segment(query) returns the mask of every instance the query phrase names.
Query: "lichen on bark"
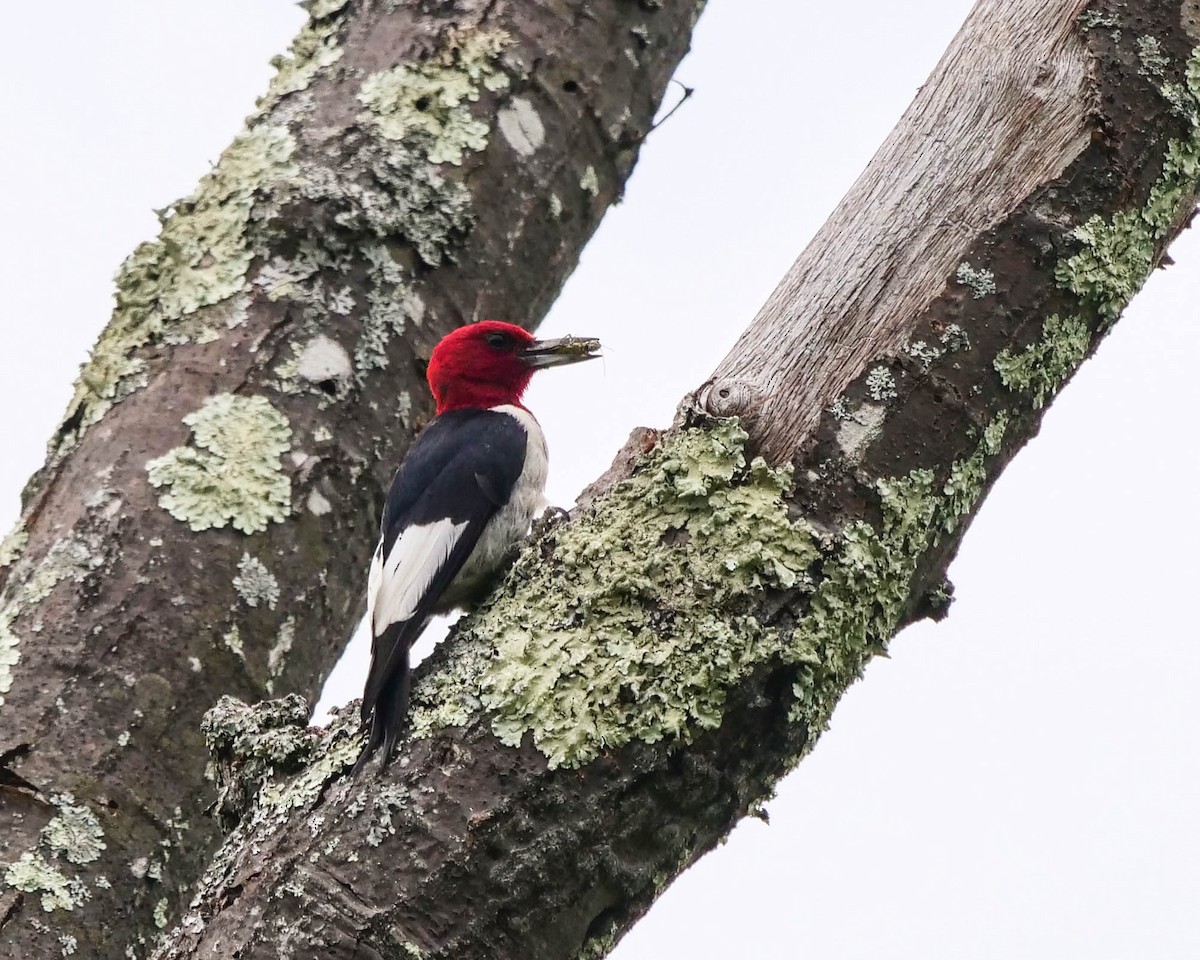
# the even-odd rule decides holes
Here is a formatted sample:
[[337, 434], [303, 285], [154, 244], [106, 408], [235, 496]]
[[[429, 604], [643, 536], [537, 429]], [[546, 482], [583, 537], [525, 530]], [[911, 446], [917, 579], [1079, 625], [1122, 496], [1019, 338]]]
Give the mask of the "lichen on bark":
[[279, 459], [290, 447], [291, 429], [286, 418], [263, 396], [243, 397], [228, 393], [209, 398], [200, 408], [182, 419], [192, 430], [194, 446], [179, 446], [146, 464], [149, 483], [156, 488], [167, 488], [159, 497], [159, 505], [196, 532], [229, 524], [248, 535], [265, 529], [270, 522], [283, 522], [290, 509], [290, 480]]

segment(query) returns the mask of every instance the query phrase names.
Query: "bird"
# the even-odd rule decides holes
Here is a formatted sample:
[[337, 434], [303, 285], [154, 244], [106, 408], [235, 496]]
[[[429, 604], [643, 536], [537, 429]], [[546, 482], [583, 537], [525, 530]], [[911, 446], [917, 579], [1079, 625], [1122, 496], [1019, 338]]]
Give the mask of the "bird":
[[600, 342], [593, 338], [570, 337], [538, 340], [520, 326], [497, 320], [483, 320], [454, 329], [436, 345], [427, 367], [427, 381], [436, 405], [436, 415], [406, 452], [384, 501], [379, 540], [370, 565], [367, 590], [367, 624], [372, 639], [371, 660], [361, 705], [361, 725], [368, 735], [353, 771], [356, 776], [375, 752], [381, 750], [380, 772], [388, 767], [406, 723], [410, 685], [409, 650], [432, 616], [469, 605], [488, 586], [513, 545], [528, 533], [534, 514], [545, 506], [544, 491], [548, 465], [547, 442], [535, 416], [520, 402], [533, 374], [541, 369], [580, 362], [599, 356]]

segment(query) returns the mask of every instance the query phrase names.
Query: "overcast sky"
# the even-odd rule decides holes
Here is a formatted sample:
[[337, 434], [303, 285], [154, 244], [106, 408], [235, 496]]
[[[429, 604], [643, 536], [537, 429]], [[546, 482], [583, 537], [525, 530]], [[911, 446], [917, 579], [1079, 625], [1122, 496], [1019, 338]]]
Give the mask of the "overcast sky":
[[[613, 955], [621, 960], [748, 957], [879, 958], [1190, 958], [1200, 957], [1200, 632], [1196, 611], [1200, 542], [1196, 413], [1200, 406], [1200, 244], [1193, 234], [1175, 245], [1176, 266], [1158, 275], [1051, 410], [1041, 432], [996, 485], [951, 570], [958, 598], [947, 622], [908, 629], [844, 699], [826, 736], [770, 803], [771, 826], [752, 821], [680, 879]], [[547, 430], [552, 455], [551, 498], [565, 505], [602, 470], [634, 424], [666, 425], [679, 398], [706, 377], [855, 178], [921, 84], [969, 9], [963, 0], [804, 5], [793, 0], [712, 0], [678, 75], [697, 94], [647, 142], [623, 204], [610, 213], [541, 332], [599, 335], [608, 347], [604, 362], [540, 375], [527, 400]], [[5, 12], [10, 42], [0, 63], [2, 325], [0, 527], [16, 520], [19, 493], [65, 407], [76, 371], [111, 310], [111, 275], [136, 243], [156, 233], [154, 210], [187, 193], [238, 129], [303, 15], [284, 0], [68, 0], [68, 4], [20, 4]], [[362, 659], [347, 668], [332, 696], [342, 701], [360, 692]]]

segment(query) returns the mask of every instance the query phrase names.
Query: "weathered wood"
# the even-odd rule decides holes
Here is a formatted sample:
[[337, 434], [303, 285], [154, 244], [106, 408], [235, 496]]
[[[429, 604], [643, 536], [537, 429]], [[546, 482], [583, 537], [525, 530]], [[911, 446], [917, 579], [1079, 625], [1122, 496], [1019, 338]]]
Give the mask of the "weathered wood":
[[671, 73], [685, 51], [703, 0], [621, 4], [309, 0], [310, 18], [248, 125], [193, 194], [163, 213], [162, 235], [134, 252], [117, 278], [117, 309], [86, 366], [44, 467], [27, 488], [21, 523], [0, 554], [0, 863], [0, 956], [60, 956], [67, 941], [89, 958], [139, 956], [181, 905], [217, 841], [199, 720], [222, 693], [252, 699], [296, 690], [313, 698], [361, 614], [361, 575], [372, 547], [382, 491], [414, 431], [429, 414], [421, 360], [445, 331], [478, 314], [537, 325], [608, 206], [618, 199]]
[[758, 436], [766, 453], [785, 460], [814, 429], [822, 410], [876, 357], [897, 352], [911, 332], [914, 321], [939, 294], [969, 248], [1046, 183], [1053, 181], [1086, 149], [1095, 127], [1095, 91], [1089, 81], [1089, 55], [1077, 18], [1087, 6], [1086, 0], [1014, 0], [977, 5], [925, 85], [854, 186], [810, 243], [714, 373], [717, 381], [749, 382], [766, 393], [758, 413], [763, 426]]
[[[324, 735], [293, 728], [294, 756], [317, 758], [296, 778], [267, 784], [215, 861], [191, 909], [159, 956], [201, 958], [216, 948], [266, 958], [283, 939], [296, 957], [565, 957], [602, 955], [681, 869], [721, 839], [814, 744], [838, 698], [902, 623], [946, 610], [945, 568], [983, 494], [1011, 456], [1037, 429], [1042, 410], [1111, 324], [1195, 208], [1200, 152], [1200, 56], [1189, 7], [1151, 2], [1035, 5], [983, 0], [937, 73], [915, 107], [818, 242], [838, 266], [858, 259], [878, 266], [844, 278], [815, 255], [763, 312], [768, 324], [803, 314], [801, 330], [751, 333], [662, 438], [639, 432], [572, 521], [549, 528], [528, 548], [496, 595], [432, 655], [414, 690], [415, 737], [403, 763], [380, 780], [343, 778], [356, 752], [349, 722]], [[226, 703], [211, 725], [232, 796], [255, 794], [269, 740], [252, 732], [261, 715]], [[921, 139], [918, 115], [955, 134], [943, 144]], [[708, 420], [702, 409], [748, 413], [749, 439], [735, 422]], [[793, 465], [795, 475], [750, 461], [757, 448]], [[966, 98], [957, 85], [965, 65], [982, 72]], [[1000, 75], [1011, 94], [988, 99], [986, 78]], [[988, 55], [1000, 42], [1014, 53], [997, 72]], [[796, 361], [790, 353], [801, 341], [821, 349]]]

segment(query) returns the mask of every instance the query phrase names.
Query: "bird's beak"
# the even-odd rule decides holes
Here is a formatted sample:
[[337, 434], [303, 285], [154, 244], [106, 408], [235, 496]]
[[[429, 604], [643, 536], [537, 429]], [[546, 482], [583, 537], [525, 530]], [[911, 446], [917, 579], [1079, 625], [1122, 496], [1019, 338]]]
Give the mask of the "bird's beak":
[[527, 367], [538, 369], [574, 363], [594, 358], [600, 355], [601, 345], [599, 339], [568, 336], [563, 338], [533, 341], [519, 353], [520, 358]]

